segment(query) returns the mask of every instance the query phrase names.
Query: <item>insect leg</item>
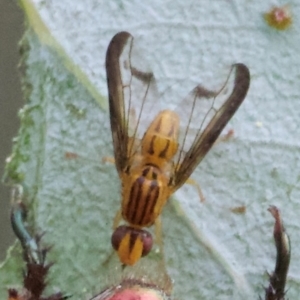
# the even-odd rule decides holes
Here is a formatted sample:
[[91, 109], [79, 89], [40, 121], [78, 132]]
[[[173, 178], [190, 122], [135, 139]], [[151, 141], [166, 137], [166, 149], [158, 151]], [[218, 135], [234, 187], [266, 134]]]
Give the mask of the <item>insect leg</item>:
[[[205, 200], [205, 198], [202, 192], [201, 186], [193, 179], [192, 178], [188, 178], [186, 182], [186, 183], [191, 185], [193, 186], [197, 189], [199, 197], [201, 202], [204, 202]], [[234, 131], [235, 130], [231, 129], [226, 134], [221, 136], [215, 141], [214, 146], [218, 145], [217, 144], [225, 142], [232, 138], [234, 135]]]
[[203, 194], [200, 186], [194, 179], [190, 178], [187, 178], [189, 179], [185, 182], [188, 184], [193, 186], [197, 189], [199, 197], [201, 202], [204, 202], [205, 200], [205, 198]]
[[270, 276], [269, 282], [269, 286], [265, 289], [265, 293], [266, 299], [285, 299], [285, 293], [286, 295], [285, 286], [290, 262], [291, 252], [291, 248], [290, 241], [289, 237], [286, 232], [281, 218], [280, 212], [277, 207], [271, 205], [269, 209], [268, 209], [275, 219], [274, 230], [273, 232], [275, 243], [277, 255], [276, 260], [275, 270]]
[[154, 226], [155, 224], [155, 243], [158, 245], [161, 256], [164, 257], [163, 241], [162, 232], [162, 225], [160, 215], [155, 221]]
[[103, 157], [102, 160], [103, 163], [108, 163], [115, 164], [115, 158], [113, 157]]
[[113, 230], [115, 230], [118, 226], [119, 225], [122, 218], [122, 211], [120, 210], [118, 210], [114, 218], [113, 225]]

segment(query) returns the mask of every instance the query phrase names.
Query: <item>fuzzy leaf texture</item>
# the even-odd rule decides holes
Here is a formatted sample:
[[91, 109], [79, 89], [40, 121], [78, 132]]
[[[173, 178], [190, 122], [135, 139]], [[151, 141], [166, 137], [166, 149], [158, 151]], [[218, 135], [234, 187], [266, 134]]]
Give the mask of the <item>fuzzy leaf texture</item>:
[[[292, 254], [287, 283], [289, 299], [296, 299], [300, 292], [299, 273], [300, 253], [297, 246], [300, 242], [299, 227], [300, 196], [299, 181], [300, 76], [299, 27], [300, 6], [294, 1], [288, 2], [295, 21], [288, 30], [278, 31], [265, 23], [263, 13], [273, 8], [270, 1], [154, 1], [99, 1], [94, 0], [62, 1], [22, 0], [21, 5], [27, 18], [28, 28], [21, 43], [22, 54], [21, 58], [25, 104], [20, 113], [22, 124], [12, 151], [11, 160], [7, 165], [6, 180], [23, 184], [26, 194], [24, 201], [29, 209], [28, 222], [37, 233], [44, 233], [43, 242], [52, 247], [48, 260], [55, 263], [50, 272], [48, 293], [59, 290], [72, 295], [74, 299], [87, 299], [106, 286], [118, 282], [120, 270], [114, 270], [113, 264], [102, 265], [111, 252], [110, 240], [113, 219], [120, 206], [120, 182], [114, 165], [102, 162], [102, 158], [113, 155], [107, 100], [105, 68], [105, 54], [109, 41], [116, 32], [126, 30], [133, 35], [155, 75], [162, 93], [169, 87], [184, 96], [195, 85], [200, 82], [209, 87], [215, 83], [219, 74], [225, 75], [232, 63], [241, 62], [249, 67], [251, 74], [250, 90], [244, 102], [224, 131], [233, 128], [236, 134], [231, 140], [215, 145], [191, 177], [201, 185], [206, 201], [201, 204], [195, 187], [186, 185], [179, 190], [165, 208], [162, 215], [165, 252], [168, 271], [173, 281], [173, 297], [177, 299], [255, 299], [264, 294], [263, 286], [269, 284], [266, 271], [273, 272], [276, 256], [272, 232], [274, 221], [266, 208], [275, 204], [281, 211], [285, 226], [291, 238]], [[0, 299], [6, 299], [6, 287], [21, 287], [21, 247], [17, 243], [12, 246], [0, 268]], [[244, 214], [233, 213], [232, 209], [239, 206], [247, 206]], [[153, 255], [141, 262], [146, 264], [157, 258]], [[181, 83], [188, 81], [190, 86]]]

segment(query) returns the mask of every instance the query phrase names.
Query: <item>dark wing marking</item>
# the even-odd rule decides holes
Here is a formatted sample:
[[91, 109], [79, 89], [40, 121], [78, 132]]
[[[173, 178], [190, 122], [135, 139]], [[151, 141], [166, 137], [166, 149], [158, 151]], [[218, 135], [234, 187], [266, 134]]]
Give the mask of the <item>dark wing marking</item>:
[[[180, 149], [174, 162], [174, 166], [175, 170], [170, 183], [176, 190], [184, 184], [191, 174], [213, 145], [223, 129], [234, 114], [246, 96], [250, 82], [250, 74], [248, 68], [242, 64], [234, 64], [228, 77], [224, 85], [220, 91], [216, 92], [207, 90], [201, 86], [196, 86], [184, 101], [189, 100], [191, 105], [180, 105], [177, 110], [181, 121], [180, 127], [183, 128], [183, 132], [181, 132]], [[190, 117], [182, 118], [183, 115]], [[185, 110], [189, 110], [188, 115]]]
[[121, 76], [120, 63], [119, 59], [125, 47], [131, 47], [132, 42], [132, 38], [130, 34], [126, 32], [120, 32], [113, 37], [108, 47], [106, 55], [106, 63], [107, 81], [109, 96], [109, 101], [110, 119], [113, 142], [116, 167], [119, 173], [123, 170], [126, 164], [128, 155], [128, 132], [127, 130], [128, 126], [125, 114], [123, 85]]
[[139, 151], [140, 141], [145, 131], [154, 117], [155, 110], [157, 109], [158, 94], [155, 79], [152, 73], [144, 70], [144, 60], [140, 59], [133, 46], [133, 38], [128, 32], [118, 32], [112, 39], [108, 47], [106, 58], [106, 63], [107, 81], [109, 96], [110, 120], [113, 140], [115, 161], [118, 172], [121, 174], [128, 165], [130, 159]]

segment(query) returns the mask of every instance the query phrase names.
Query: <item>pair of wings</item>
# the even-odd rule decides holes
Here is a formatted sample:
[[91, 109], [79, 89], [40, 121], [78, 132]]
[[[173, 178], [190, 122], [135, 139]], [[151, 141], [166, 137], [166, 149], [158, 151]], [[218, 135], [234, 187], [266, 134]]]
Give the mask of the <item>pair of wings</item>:
[[[121, 177], [133, 156], [140, 153], [140, 142], [146, 130], [160, 110], [159, 95], [153, 73], [145, 71], [144, 60], [139, 58], [139, 54], [133, 46], [133, 38], [128, 32], [119, 32], [112, 39], [108, 47], [106, 57], [106, 67], [109, 98], [110, 118], [116, 167]], [[217, 91], [211, 91], [200, 85], [196, 86], [173, 110], [180, 116], [179, 150], [173, 160], [173, 170], [170, 183], [176, 189], [182, 186], [212, 146], [226, 125], [238, 108], [246, 96], [250, 82], [250, 76], [248, 68], [242, 64], [233, 64], [224, 85]]]

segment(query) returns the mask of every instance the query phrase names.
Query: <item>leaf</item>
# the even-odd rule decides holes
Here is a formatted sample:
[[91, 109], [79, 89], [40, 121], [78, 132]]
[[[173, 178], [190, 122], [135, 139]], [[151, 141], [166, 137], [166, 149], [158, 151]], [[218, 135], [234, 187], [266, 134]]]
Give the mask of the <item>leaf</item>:
[[[6, 179], [23, 184], [27, 196], [25, 200], [29, 210], [28, 222], [39, 232], [45, 232], [43, 242], [53, 246], [48, 260], [56, 263], [51, 269], [49, 293], [58, 289], [73, 295], [74, 299], [86, 299], [121, 277], [120, 271], [102, 265], [111, 252], [110, 238], [113, 218], [120, 205], [120, 183], [114, 166], [102, 163], [102, 158], [113, 154], [106, 105], [106, 88], [104, 64], [105, 51], [111, 37], [119, 30], [126, 30], [132, 33], [150, 64], [158, 80], [160, 91], [171, 85], [175, 93], [185, 95], [191, 88], [181, 83], [187, 81], [193, 86], [200, 82], [210, 85], [218, 84], [216, 77], [225, 75], [231, 63], [244, 62], [252, 73], [249, 95], [227, 128], [235, 129], [235, 137], [227, 142], [216, 144], [192, 176], [202, 187], [207, 202], [199, 203], [197, 190], [187, 185], [177, 192], [163, 212], [163, 230], [168, 271], [174, 283], [173, 298], [183, 299], [187, 296], [191, 299], [256, 299], [264, 293], [263, 286], [267, 286], [266, 271], [272, 272], [275, 262], [275, 249], [272, 236], [273, 220], [266, 208], [272, 204], [279, 207], [292, 243], [292, 258], [287, 284], [289, 299], [295, 299], [300, 290], [298, 274], [299, 251], [296, 246], [299, 242], [299, 200], [299, 144], [298, 137], [300, 101], [298, 62], [300, 58], [297, 43], [299, 32], [295, 25], [286, 31], [276, 32], [265, 24], [262, 15], [268, 8], [265, 3], [241, 2], [183, 2], [153, 2], [147, 4], [122, 1], [93, 2], [89, 1], [35, 1], [23, 0], [22, 5], [27, 16], [29, 26], [21, 44], [23, 49], [22, 64], [24, 70], [23, 85], [26, 104], [20, 113], [22, 125], [7, 167]], [[16, 245], [0, 269], [0, 298], [5, 299], [7, 286], [21, 285], [20, 249]], [[246, 214], [233, 214], [231, 208], [246, 205]], [[300, 13], [299, 8], [290, 3], [294, 15]]]

